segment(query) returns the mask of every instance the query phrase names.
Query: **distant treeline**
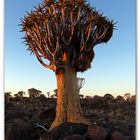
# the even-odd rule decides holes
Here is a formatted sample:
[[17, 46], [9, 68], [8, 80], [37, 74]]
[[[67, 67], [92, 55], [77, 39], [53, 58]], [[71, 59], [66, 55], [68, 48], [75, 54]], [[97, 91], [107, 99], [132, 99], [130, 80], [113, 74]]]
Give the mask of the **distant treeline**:
[[[19, 99], [23, 99], [24, 97], [32, 99], [39, 97], [44, 98], [57, 98], [57, 89], [54, 89], [54, 94], [51, 94], [51, 92], [42, 93], [42, 91], [34, 88], [29, 88], [31, 89], [28, 89], [27, 93], [23, 91], [20, 91], [15, 94], [12, 94], [12, 92], [5, 92], [5, 101], [7, 101], [12, 98], [14, 98], [18, 100]], [[90, 99], [101, 98], [101, 97], [105, 99], [118, 100], [124, 100], [128, 101], [132, 100], [130, 101], [134, 100], [132, 101], [136, 100], [136, 95], [131, 95], [130, 93], [126, 93], [122, 96], [123, 95], [118, 95], [116, 98], [112, 95], [109, 93], [108, 93], [103, 96], [96, 95], [92, 96], [86, 95], [84, 96], [83, 94], [79, 94], [79, 98], [82, 99]]]

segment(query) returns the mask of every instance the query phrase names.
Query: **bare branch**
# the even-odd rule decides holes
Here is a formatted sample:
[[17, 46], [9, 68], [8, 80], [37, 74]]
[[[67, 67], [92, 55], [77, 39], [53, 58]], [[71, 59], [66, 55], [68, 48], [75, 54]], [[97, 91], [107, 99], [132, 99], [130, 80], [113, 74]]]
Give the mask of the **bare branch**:
[[90, 22], [88, 26], [88, 30], [87, 37], [85, 43], [87, 42], [89, 38], [92, 31], [92, 23]]
[[95, 32], [96, 39], [95, 40], [95, 44], [99, 44], [101, 41], [102, 43], [102, 41], [104, 38], [106, 34], [109, 27], [107, 27], [103, 26], [103, 31], [101, 35], [101, 28], [99, 32], [100, 33]]
[[53, 54], [50, 49], [49, 46], [49, 42], [48, 44], [47, 38], [43, 37], [42, 39], [43, 39], [45, 45], [44, 46], [44, 47], [48, 52], [52, 57], [53, 55]]
[[45, 64], [42, 60], [36, 49], [33, 47], [32, 43], [30, 43], [30, 47], [31, 47], [38, 60], [44, 67], [54, 70], [53, 66]]
[[52, 34], [49, 22], [48, 18], [45, 23], [46, 23], [47, 31], [48, 39], [50, 46], [53, 46], [53, 44], [51, 40], [51, 32]]
[[37, 123], [36, 123], [34, 127], [38, 127], [44, 129], [47, 133], [48, 131], [44, 126]]
[[[26, 44], [29, 45], [28, 50], [34, 53], [39, 61], [43, 66], [48, 67], [55, 70], [62, 70], [66, 63], [71, 65], [75, 70], [79, 71], [83, 71], [89, 68], [94, 54], [92, 50], [95, 45], [104, 42], [106, 43], [111, 37], [112, 35], [114, 25], [113, 21], [109, 21], [107, 18], [102, 16], [96, 9], [91, 7], [85, 0], [62, 0], [54, 1], [50, 0], [46, 0], [37, 7], [21, 20], [22, 32], [26, 32], [24, 39]], [[45, 64], [43, 58], [50, 61], [50, 65]], [[28, 44], [32, 44], [32, 46]]]

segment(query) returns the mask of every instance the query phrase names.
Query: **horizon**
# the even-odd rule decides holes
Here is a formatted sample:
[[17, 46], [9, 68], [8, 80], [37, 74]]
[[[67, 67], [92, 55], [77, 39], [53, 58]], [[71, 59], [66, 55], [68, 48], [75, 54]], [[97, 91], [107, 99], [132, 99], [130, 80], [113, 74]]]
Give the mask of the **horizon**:
[[[90, 69], [83, 73], [78, 73], [78, 77], [82, 77], [85, 78], [85, 85], [81, 90], [80, 94], [87, 95], [103, 95], [109, 93], [114, 96], [119, 95], [123, 95], [126, 93], [136, 94], [135, 91], [135, 40], [135, 1], [128, 2], [127, 0], [121, 1], [122, 0], [111, 1], [107, 1], [105, 5], [101, 0], [94, 0], [93, 2], [89, 1], [92, 6], [96, 7], [97, 10], [101, 10], [104, 14], [102, 14], [106, 16], [110, 19], [113, 19], [114, 21], [118, 21], [117, 26], [117, 30], [114, 30], [113, 36], [107, 44], [100, 44], [95, 47], [95, 57], [92, 63], [91, 69]], [[51, 90], [51, 94], [56, 87], [55, 74], [49, 70], [42, 67], [39, 63], [36, 58], [27, 51], [25, 46], [22, 42], [23, 33], [20, 33], [18, 24], [20, 24], [20, 19], [27, 13], [24, 11], [29, 11], [40, 2], [40, 0], [34, 1], [33, 0], [21, 2], [17, 0], [10, 1], [6, 0], [5, 3], [5, 14], [4, 18], [5, 22], [4, 39], [5, 53], [4, 51], [5, 71], [5, 79], [4, 83], [5, 91], [17, 92], [22, 90], [24, 91], [29, 89], [33, 87], [40, 90], [46, 92]], [[12, 10], [12, 8], [15, 4], [15, 10]], [[125, 10], [123, 9], [125, 4]]]
[[[93, 95], [89, 94], [85, 94], [79, 93], [79, 95], [83, 95], [83, 99], [84, 98], [87, 96], [94, 98], [94, 96], [104, 97], [106, 94], [109, 94], [113, 96], [115, 98], [118, 96], [122, 96], [124, 99], [125, 94], [127, 94], [127, 93], [115, 95], [110, 94], [111, 93], [99, 94], [95, 94]], [[47, 98], [48, 98], [47, 95], [48, 97], [47, 92], [42, 92], [41, 90], [41, 94], [42, 94]], [[28, 92], [27, 90], [23, 96], [24, 97], [29, 97]], [[18, 92], [13, 93], [12, 91], [10, 95], [13, 97], [16, 97], [14, 95], [18, 93]], [[54, 92], [50, 92], [50, 96], [54, 95], [55, 93]], [[137, 94], [133, 94], [129, 93], [130, 95], [130, 97], [134, 96]], [[22, 91], [21, 89], [20, 91]], [[10, 92], [9, 90], [8, 92]], [[51, 96], [50, 98], [52, 98]], [[6, 92], [5, 91], [5, 93], [6, 93]]]
[[[83, 93], [82, 91], [79, 92], [80, 96], [81, 94], [85, 96], [83, 97], [89, 96], [94, 97], [96, 95], [103, 97], [105, 94], [110, 94], [114, 97], [116, 98], [118, 96], [122, 96], [123, 98], [126, 93], [130, 93], [131, 96], [136, 95], [135, 93], [126, 92], [119, 94], [120, 93], [116, 94], [112, 94], [107, 92], [108, 93], [104, 93], [100, 94], [102, 93], [98, 94], [89, 94]], [[24, 91], [25, 93], [25, 95], [23, 96], [28, 97], [28, 89], [26, 90], [20, 90], [12, 92], [13, 91], [6, 91], [3, 93], [10, 92], [11, 92], [11, 94], [14, 98], [14, 94], [16, 94], [20, 91]], [[55, 93], [53, 90], [51, 91], [44, 90], [38, 89], [34, 87], [31, 87], [41, 91], [42, 93], [40, 94], [44, 94], [47, 98], [47, 92], [50, 92], [50, 95], [56, 94]]]

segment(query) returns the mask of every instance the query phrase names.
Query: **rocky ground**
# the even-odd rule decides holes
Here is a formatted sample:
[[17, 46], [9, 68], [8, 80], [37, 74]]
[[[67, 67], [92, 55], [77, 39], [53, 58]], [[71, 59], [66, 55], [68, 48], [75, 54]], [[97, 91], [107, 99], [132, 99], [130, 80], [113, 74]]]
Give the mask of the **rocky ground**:
[[[25, 140], [39, 140], [39, 137], [45, 135], [45, 130], [38, 127], [36, 127], [40, 125], [47, 129], [49, 128], [55, 116], [55, 113], [56, 99], [52, 98], [39, 97], [32, 100], [26, 97], [25, 97], [21, 99], [12, 98], [9, 100], [5, 102], [5, 132], [6, 140], [22, 140], [23, 137], [24, 139]], [[105, 97], [96, 96], [93, 98], [86, 98], [80, 99], [83, 115], [87, 118], [92, 122], [93, 126], [98, 128], [98, 126], [102, 128], [107, 132], [111, 133], [115, 132], [119, 133], [120, 132], [130, 140], [135, 140], [135, 100], [125, 100], [122, 98], [115, 99], [109, 96]], [[64, 140], [68, 140], [72, 138], [68, 138]], [[17, 136], [17, 131], [19, 134], [19, 136]], [[18, 138], [15, 138], [15, 134], [16, 136]], [[73, 137], [77, 137], [79, 136], [75, 136]], [[75, 139], [79, 139], [81, 138], [77, 138]]]

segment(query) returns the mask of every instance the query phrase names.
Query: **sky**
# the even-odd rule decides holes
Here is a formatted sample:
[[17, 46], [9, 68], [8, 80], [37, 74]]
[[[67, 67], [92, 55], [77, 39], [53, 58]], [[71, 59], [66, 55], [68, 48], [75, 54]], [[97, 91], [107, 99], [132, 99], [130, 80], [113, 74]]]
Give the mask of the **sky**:
[[[105, 0], [89, 0], [90, 4], [98, 10], [104, 13], [104, 15], [113, 20], [117, 22], [116, 26], [117, 30], [114, 30], [113, 36], [107, 44], [100, 44], [95, 47], [95, 57], [92, 63], [92, 68], [87, 70], [83, 73], [78, 73], [78, 76], [85, 78], [85, 84], [81, 90], [81, 94], [93, 96], [96, 95], [103, 95], [109, 93], [115, 96], [119, 95], [123, 95], [127, 93], [135, 94], [135, 86], [136, 82], [135, 75], [135, 56], [136, 49], [135, 20], [135, 0]], [[53, 95], [53, 91], [56, 87], [56, 83], [55, 74], [51, 71], [43, 67], [37, 60], [34, 56], [29, 53], [26, 49], [27, 48], [22, 42], [23, 33], [19, 32], [20, 28], [18, 25], [20, 24], [20, 20], [26, 13], [26, 11], [30, 11], [36, 5], [42, 1], [40, 0], [26, 0], [22, 1], [16, 0], [5, 0], [4, 31], [4, 88], [5, 92], [10, 91], [14, 94], [21, 90], [27, 92], [28, 89], [33, 87], [40, 90], [44, 93], [50, 91]]]

